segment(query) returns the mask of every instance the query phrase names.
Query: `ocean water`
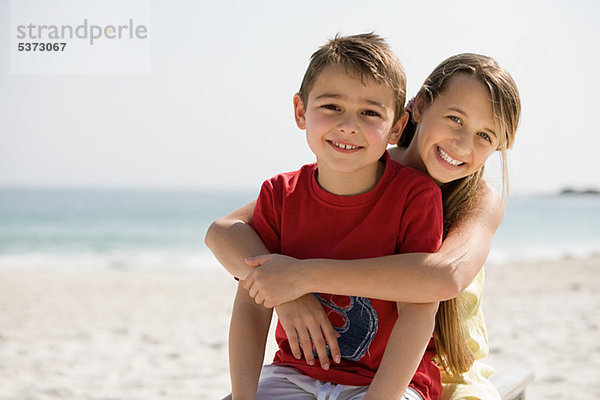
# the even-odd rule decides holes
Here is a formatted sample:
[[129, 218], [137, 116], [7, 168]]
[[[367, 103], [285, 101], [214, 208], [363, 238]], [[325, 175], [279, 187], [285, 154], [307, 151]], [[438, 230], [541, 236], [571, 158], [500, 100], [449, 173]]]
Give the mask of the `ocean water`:
[[489, 258], [491, 262], [498, 263], [520, 261], [542, 261], [557, 260], [565, 258], [584, 258], [600, 255], [600, 196], [595, 195], [538, 195], [522, 196], [516, 195], [510, 197], [506, 205], [504, 220], [494, 238]]
[[216, 267], [217, 262], [204, 245], [204, 236], [209, 225], [216, 217], [225, 215], [256, 197], [257, 192], [183, 190], [29, 189], [0, 189], [0, 268], [119, 269], [172, 270]]
[[[24, 268], [43, 269], [131, 269], [154, 270], [190, 270], [218, 268], [218, 263], [206, 248], [203, 241], [206, 230], [213, 220], [254, 199], [257, 191], [61, 189], [0, 189], [0, 268], [19, 269]], [[494, 263], [559, 259], [565, 257], [585, 257], [600, 254], [600, 196], [575, 196], [514, 196], [508, 201], [504, 222], [495, 237], [489, 260]]]

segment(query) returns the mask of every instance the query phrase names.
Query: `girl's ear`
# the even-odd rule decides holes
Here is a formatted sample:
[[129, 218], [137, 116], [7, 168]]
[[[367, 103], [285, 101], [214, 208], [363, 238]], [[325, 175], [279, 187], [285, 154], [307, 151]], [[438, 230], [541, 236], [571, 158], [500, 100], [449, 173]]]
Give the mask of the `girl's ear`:
[[404, 111], [403, 113], [392, 127], [390, 135], [388, 142], [389, 144], [393, 145], [397, 144], [402, 134], [410, 116], [408, 112]]
[[293, 98], [294, 111], [294, 115], [296, 123], [299, 129], [303, 130], [306, 129], [306, 117], [305, 119], [306, 111], [303, 102], [299, 94], [297, 92]]
[[427, 105], [423, 96], [420, 92], [416, 97], [415, 100], [413, 112], [413, 119], [415, 123], [420, 123], [422, 116]]

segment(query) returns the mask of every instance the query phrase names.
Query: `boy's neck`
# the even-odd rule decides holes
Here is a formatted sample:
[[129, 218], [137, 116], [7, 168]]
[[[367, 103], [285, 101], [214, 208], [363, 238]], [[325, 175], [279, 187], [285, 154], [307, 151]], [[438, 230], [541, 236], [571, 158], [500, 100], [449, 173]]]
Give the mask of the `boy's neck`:
[[320, 187], [329, 192], [336, 195], [347, 196], [353, 196], [368, 192], [375, 187], [383, 175], [385, 168], [385, 162], [379, 161], [375, 163], [356, 171], [345, 173], [330, 170], [325, 166], [321, 166], [317, 161], [317, 181]]

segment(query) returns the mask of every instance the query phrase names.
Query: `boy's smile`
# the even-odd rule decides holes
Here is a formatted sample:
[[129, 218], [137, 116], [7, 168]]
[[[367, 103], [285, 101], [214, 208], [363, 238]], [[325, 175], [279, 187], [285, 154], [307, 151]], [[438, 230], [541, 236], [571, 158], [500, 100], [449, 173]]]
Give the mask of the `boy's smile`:
[[351, 153], [355, 151], [357, 151], [363, 147], [361, 146], [356, 146], [351, 144], [333, 141], [327, 141], [331, 146], [333, 146], [334, 150], [339, 151], [343, 153]]
[[351, 195], [366, 192], [373, 188], [377, 182], [379, 169], [378, 161], [384, 153], [388, 144], [396, 143], [404, 126], [405, 117], [394, 123], [395, 100], [392, 89], [367, 77], [360, 78], [358, 73], [353, 74], [343, 66], [333, 65], [324, 69], [317, 78], [309, 94], [306, 108], [297, 94], [294, 98], [294, 104], [296, 121], [300, 129], [305, 129], [309, 146], [317, 158], [319, 183], [324, 189], [336, 194]]

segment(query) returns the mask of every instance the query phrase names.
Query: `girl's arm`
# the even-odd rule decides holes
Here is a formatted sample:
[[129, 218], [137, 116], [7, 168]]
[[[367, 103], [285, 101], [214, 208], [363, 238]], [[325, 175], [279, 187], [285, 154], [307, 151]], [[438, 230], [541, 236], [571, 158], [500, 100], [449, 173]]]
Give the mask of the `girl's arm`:
[[[311, 295], [286, 304], [279, 305], [276, 309], [280, 321], [288, 337], [292, 352], [299, 359], [304, 352], [306, 362], [310, 365], [314, 364], [313, 343], [319, 356], [318, 361], [323, 369], [329, 369], [330, 362], [327, 353], [327, 344], [332, 358], [336, 363], [340, 363], [340, 352], [337, 340], [338, 333], [334, 330], [318, 300]], [[250, 224], [257, 201], [253, 201], [232, 213], [217, 220], [209, 227], [205, 239], [205, 243], [229, 273], [243, 280], [256, 268], [245, 263], [244, 258], [269, 252]], [[245, 297], [249, 294], [243, 289]]]
[[[244, 283], [256, 301], [271, 307], [297, 298], [307, 293], [316, 292], [362, 296], [409, 303], [432, 303], [455, 297], [469, 284], [483, 265], [489, 251], [493, 235], [501, 223], [504, 213], [504, 205], [498, 193], [485, 184], [472, 210], [455, 222], [438, 252], [433, 254], [416, 253], [395, 255], [373, 259], [344, 261], [328, 260], [300, 260], [278, 255], [256, 257], [251, 266], [243, 262], [244, 258], [267, 252], [259, 237], [249, 225], [255, 207], [252, 203], [212, 224], [206, 236], [206, 243], [229, 272], [243, 279], [253, 272]], [[293, 318], [289, 317], [286, 323], [290, 332], [308, 329], [304, 319], [324, 312], [320, 306]], [[325, 338], [336, 334], [329, 322], [314, 331], [309, 328], [311, 339], [323, 337], [322, 330], [327, 332]], [[275, 257], [254, 272], [254, 268], [266, 262], [268, 257]], [[289, 342], [296, 342], [299, 338], [293, 334]], [[310, 346], [302, 346], [305, 353], [310, 353]], [[286, 319], [279, 315], [283, 325]], [[330, 346], [336, 341], [328, 340]]]
[[482, 267], [489, 253], [493, 236], [500, 224], [504, 214], [504, 204], [499, 194], [486, 183], [475, 200], [472, 209], [455, 222], [438, 252], [431, 254], [421, 253], [399, 254], [377, 258], [357, 260], [328, 260], [322, 259], [302, 260], [276, 255], [254, 257], [249, 263], [260, 267], [249, 275], [244, 283], [250, 294], [257, 302], [270, 307], [292, 300], [306, 293], [317, 292], [368, 297], [408, 303], [430, 303], [454, 298], [469, 284]]
[[258, 235], [250, 225], [256, 204], [256, 200], [227, 215], [218, 219], [212, 223], [207, 232], [205, 238], [205, 244], [229, 273], [243, 280], [256, 268], [243, 262], [245, 258], [269, 253], [266, 247], [263, 243]]

